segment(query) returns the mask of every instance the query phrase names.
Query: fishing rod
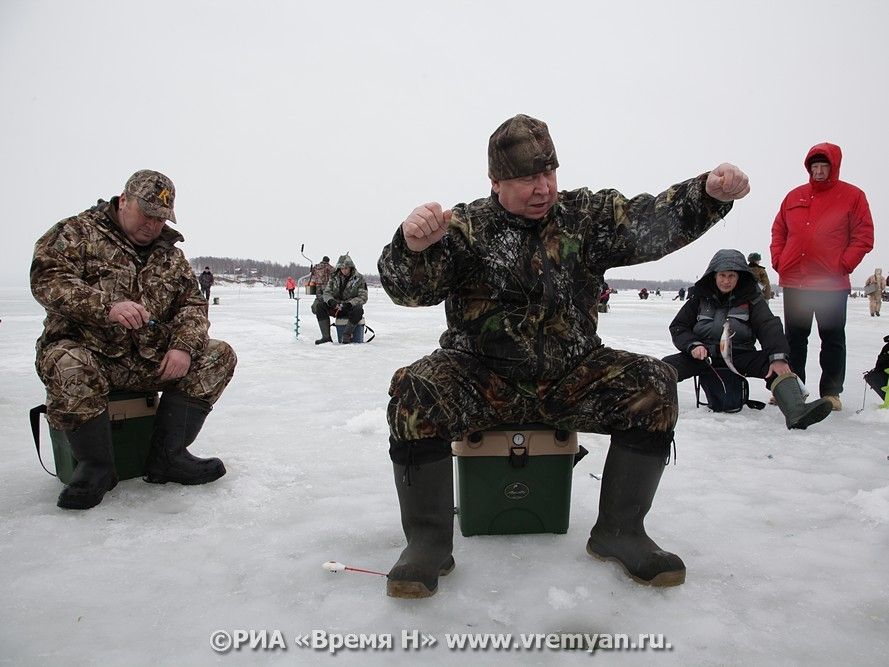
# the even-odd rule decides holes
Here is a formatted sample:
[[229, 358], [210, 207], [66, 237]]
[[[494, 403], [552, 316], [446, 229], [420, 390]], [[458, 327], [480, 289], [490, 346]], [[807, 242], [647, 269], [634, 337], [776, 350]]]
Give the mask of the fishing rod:
[[329, 572], [336, 573], [343, 571], [350, 571], [382, 576], [386, 576], [388, 574], [367, 569], [348, 566], [336, 561], [328, 561], [322, 564], [322, 567]]
[[722, 386], [723, 392], [727, 393], [727, 389], [725, 383], [720, 375], [713, 366], [711, 357], [709, 355], [701, 361], [706, 363], [710, 369], [714, 374], [717, 378]]

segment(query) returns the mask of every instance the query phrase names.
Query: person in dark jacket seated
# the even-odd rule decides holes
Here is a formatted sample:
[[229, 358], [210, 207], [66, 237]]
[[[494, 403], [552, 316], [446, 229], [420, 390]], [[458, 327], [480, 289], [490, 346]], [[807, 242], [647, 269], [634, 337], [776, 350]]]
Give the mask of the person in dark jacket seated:
[[[715, 254], [701, 279], [695, 283], [694, 296], [688, 299], [668, 327], [674, 344], [681, 352], [662, 359], [676, 369], [679, 382], [709, 371], [707, 365], [733, 368], [743, 376], [764, 378], [785, 418], [788, 429], [803, 429], [824, 419], [831, 411], [831, 403], [824, 398], [805, 404], [802, 386], [788, 364], [789, 348], [780, 319], [772, 313], [761, 293], [742, 253], [733, 249], [722, 249]], [[726, 321], [729, 325], [730, 344], [728, 348], [729, 358], [724, 359], [720, 347]], [[763, 350], [757, 350], [755, 344], [758, 339]]]

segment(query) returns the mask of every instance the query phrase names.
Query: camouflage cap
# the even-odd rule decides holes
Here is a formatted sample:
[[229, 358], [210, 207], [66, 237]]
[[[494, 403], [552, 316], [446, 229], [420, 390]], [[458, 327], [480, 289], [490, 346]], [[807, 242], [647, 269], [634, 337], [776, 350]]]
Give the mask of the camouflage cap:
[[553, 170], [559, 166], [554, 146], [546, 124], [542, 121], [535, 119], [523, 114], [519, 114], [503, 122], [490, 137], [488, 149], [489, 177], [496, 180], [506, 180]]
[[146, 215], [161, 218], [176, 223], [174, 211], [175, 188], [171, 180], [166, 176], [156, 171], [148, 170], [139, 170], [128, 179], [124, 189], [125, 194], [137, 197], [140, 201], [140, 206]]

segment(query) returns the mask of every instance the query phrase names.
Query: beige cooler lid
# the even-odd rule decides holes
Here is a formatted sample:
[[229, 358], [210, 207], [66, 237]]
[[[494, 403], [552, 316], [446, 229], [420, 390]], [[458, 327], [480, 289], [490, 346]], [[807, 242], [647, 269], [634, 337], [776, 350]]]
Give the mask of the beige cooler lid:
[[109, 416], [112, 421], [124, 420], [155, 415], [158, 401], [156, 394], [150, 406], [145, 398], [136, 398], [113, 401], [109, 401], [108, 408]]
[[[567, 434], [566, 440], [556, 440], [556, 430], [531, 430], [512, 429], [508, 430], [497, 430], [474, 433], [461, 440], [452, 443], [452, 453], [457, 456], [499, 456], [508, 457], [512, 449], [517, 447], [526, 448], [528, 456], [558, 455], [575, 454], [579, 452], [577, 433], [573, 431], [560, 431]], [[470, 438], [480, 436], [477, 442], [473, 442]]]

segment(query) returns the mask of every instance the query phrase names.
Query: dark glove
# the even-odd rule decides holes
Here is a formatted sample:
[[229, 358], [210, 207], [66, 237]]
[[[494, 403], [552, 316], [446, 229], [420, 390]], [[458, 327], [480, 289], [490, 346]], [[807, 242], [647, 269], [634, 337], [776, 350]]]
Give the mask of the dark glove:
[[346, 313], [350, 312], [353, 307], [353, 304], [349, 302], [343, 302], [341, 305], [341, 312]]
[[331, 309], [335, 309], [338, 305], [336, 300], [330, 298], [327, 302], [327, 306]]

